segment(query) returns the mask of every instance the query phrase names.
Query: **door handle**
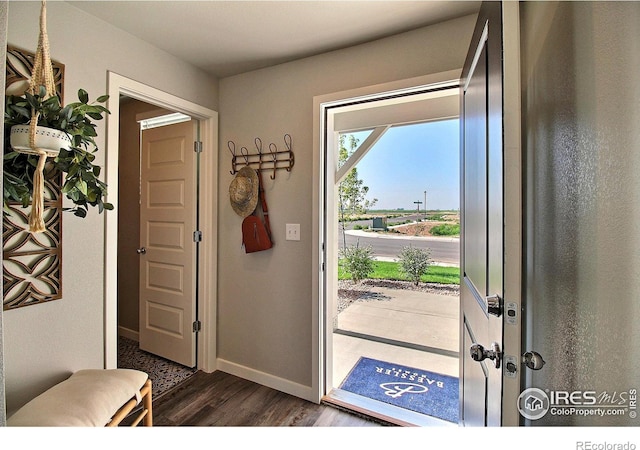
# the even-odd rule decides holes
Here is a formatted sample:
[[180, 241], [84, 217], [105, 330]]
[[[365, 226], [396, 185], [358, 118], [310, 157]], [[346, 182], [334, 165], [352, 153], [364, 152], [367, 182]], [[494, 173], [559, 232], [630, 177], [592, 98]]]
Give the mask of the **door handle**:
[[498, 369], [501, 367], [502, 353], [498, 343], [495, 342], [491, 344], [491, 349], [487, 350], [480, 344], [473, 344], [470, 348], [470, 355], [473, 360], [479, 362], [488, 359], [492, 360], [495, 367]]
[[546, 362], [544, 361], [542, 357], [538, 352], [532, 351], [527, 351], [523, 356], [523, 362], [525, 366], [532, 370], [538, 370], [542, 369]]
[[135, 251], [139, 254], [146, 254], [146, 250], [147, 251], [145, 247], [140, 247], [142, 248], [139, 248]]
[[485, 298], [487, 305], [487, 312], [497, 317], [501, 316], [503, 308], [503, 302], [501, 297], [497, 294]]

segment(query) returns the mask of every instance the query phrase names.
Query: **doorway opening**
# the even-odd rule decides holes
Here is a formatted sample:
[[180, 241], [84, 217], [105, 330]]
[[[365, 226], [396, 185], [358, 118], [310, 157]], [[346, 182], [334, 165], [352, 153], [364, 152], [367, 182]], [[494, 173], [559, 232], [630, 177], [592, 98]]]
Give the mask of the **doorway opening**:
[[[210, 373], [216, 369], [216, 275], [217, 233], [216, 229], [217, 217], [215, 202], [217, 195], [217, 112], [182, 99], [113, 73], [109, 72], [108, 84], [110, 99], [116, 99], [116, 103], [108, 105], [111, 113], [108, 119], [106, 176], [111, 198], [118, 199], [125, 197], [120, 195], [121, 183], [120, 154], [127, 151], [120, 145], [120, 98], [124, 96], [160, 109], [181, 113], [190, 117], [199, 124], [199, 145], [185, 145], [179, 152], [199, 155], [200, 167], [196, 174], [183, 177], [185, 183], [199, 172], [211, 174], [200, 179], [197, 206], [188, 209], [198, 212], [197, 230], [188, 229], [161, 218], [151, 219], [149, 227], [157, 236], [174, 237], [173, 246], [178, 242], [186, 243], [197, 239], [200, 244], [194, 258], [194, 263], [202, 275], [193, 284], [193, 292], [188, 295], [194, 299], [193, 317], [182, 325], [181, 333], [192, 337], [193, 363], [188, 365]], [[125, 256], [119, 247], [119, 216], [131, 213], [131, 209], [125, 209], [116, 201], [115, 213], [106, 217], [105, 258], [105, 368], [109, 369], [118, 367], [118, 338], [119, 330], [118, 317], [120, 313], [118, 302], [118, 261]], [[188, 189], [175, 189], [175, 183], [161, 181], [155, 184], [155, 192], [147, 198], [164, 198], [167, 193], [169, 200], [186, 199]], [[154, 270], [156, 279], [163, 274], [175, 277], [147, 284], [160, 290], [170, 291], [172, 286], [159, 286], [178, 280], [179, 271], [173, 270], [177, 264], [157, 264]], [[177, 324], [169, 322], [178, 315], [164, 314], [168, 308], [157, 308], [154, 319], [158, 325], [164, 320], [169, 320], [166, 327], [156, 326], [167, 335], [177, 335], [168, 331]], [[175, 158], [161, 147], [154, 162], [159, 167]], [[140, 186], [135, 186], [133, 198], [137, 201]], [[133, 249], [136, 259], [141, 246], [137, 245]]]
[[[366, 102], [345, 101], [327, 113], [325, 156], [326, 167], [336, 167], [325, 171], [325, 252], [326, 269], [324, 273], [325, 327], [325, 401], [399, 424], [444, 426], [457, 424], [459, 359], [459, 162], [458, 89], [455, 85], [423, 88], [406, 96], [391, 96]], [[430, 267], [425, 274], [418, 268], [418, 285], [409, 276], [412, 259]], [[372, 261], [371, 271], [353, 276], [367, 259]], [[435, 272], [449, 272], [450, 278], [433, 278]], [[446, 197], [453, 198], [445, 207]]]
[[118, 367], [142, 370], [153, 380], [153, 394], [156, 398], [196, 372], [196, 342], [189, 321], [191, 317], [197, 318], [197, 288], [198, 280], [197, 255], [199, 242], [192, 242], [186, 230], [198, 228], [198, 155], [190, 148], [198, 138], [199, 123], [187, 115], [168, 110], [122, 95], [120, 99], [119, 142], [119, 207], [127, 214], [120, 214], [118, 222]]

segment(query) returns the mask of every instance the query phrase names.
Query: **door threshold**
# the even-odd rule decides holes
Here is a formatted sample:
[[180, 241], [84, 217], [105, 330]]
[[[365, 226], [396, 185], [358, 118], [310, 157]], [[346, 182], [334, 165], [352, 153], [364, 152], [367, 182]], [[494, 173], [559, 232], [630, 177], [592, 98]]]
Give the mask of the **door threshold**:
[[457, 427], [458, 425], [444, 420], [411, 411], [340, 389], [333, 389], [330, 393], [322, 398], [322, 402], [379, 420], [388, 424], [405, 427]]

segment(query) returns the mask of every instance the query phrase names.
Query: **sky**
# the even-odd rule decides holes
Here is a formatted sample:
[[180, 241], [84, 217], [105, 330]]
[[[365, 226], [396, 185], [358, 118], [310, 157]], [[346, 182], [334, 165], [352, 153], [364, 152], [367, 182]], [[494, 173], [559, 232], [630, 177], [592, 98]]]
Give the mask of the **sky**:
[[[415, 210], [417, 206], [414, 202], [420, 201], [420, 211], [424, 210], [425, 192], [427, 209], [455, 210], [459, 209], [459, 173], [459, 119], [448, 120], [392, 127], [385, 133], [356, 166], [359, 177], [369, 189], [368, 200], [379, 199], [372, 209], [396, 209]], [[353, 133], [363, 143], [369, 132]]]

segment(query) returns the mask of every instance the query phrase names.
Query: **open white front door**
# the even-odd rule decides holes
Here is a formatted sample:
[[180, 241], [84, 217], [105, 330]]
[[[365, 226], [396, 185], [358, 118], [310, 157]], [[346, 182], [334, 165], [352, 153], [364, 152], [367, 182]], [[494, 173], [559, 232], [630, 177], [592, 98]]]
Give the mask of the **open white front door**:
[[173, 125], [143, 131], [141, 158], [141, 184], [140, 237], [140, 328], [139, 340], [141, 349], [193, 368], [196, 363], [196, 335], [193, 324], [196, 319], [196, 243], [193, 238], [196, 227], [196, 157], [193, 149], [194, 137], [194, 120]]
[[502, 422], [502, 397], [504, 357], [503, 327], [504, 269], [503, 133], [502, 76], [502, 26], [500, 2], [485, 2], [482, 6], [462, 74], [461, 87], [461, 171], [462, 185], [461, 226], [462, 230], [461, 267], [461, 374], [460, 378], [461, 422], [466, 426], [500, 426]]
[[520, 97], [519, 2], [483, 2], [461, 78], [461, 212], [462, 241], [461, 256], [461, 360], [460, 381], [461, 423], [466, 426], [517, 426], [521, 424], [518, 406], [522, 373], [521, 325], [524, 321], [522, 304], [523, 254], [522, 213], [522, 170], [520, 120], [521, 114]]

